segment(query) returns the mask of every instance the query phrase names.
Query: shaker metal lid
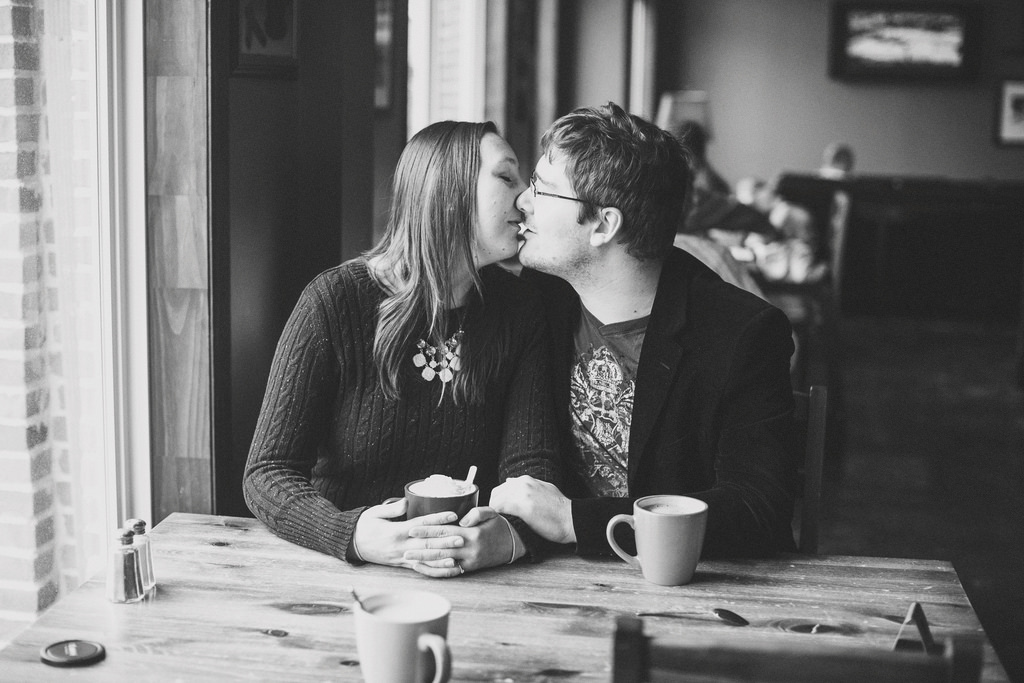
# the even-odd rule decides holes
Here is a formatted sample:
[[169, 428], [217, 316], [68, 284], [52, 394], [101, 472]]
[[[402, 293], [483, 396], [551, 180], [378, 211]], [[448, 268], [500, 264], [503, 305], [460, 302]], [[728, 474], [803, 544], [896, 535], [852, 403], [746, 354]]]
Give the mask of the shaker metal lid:
[[40, 658], [43, 663], [57, 667], [70, 667], [87, 666], [102, 661], [105, 657], [105, 649], [100, 643], [83, 640], [73, 639], [58, 642], [44, 647], [40, 652]]

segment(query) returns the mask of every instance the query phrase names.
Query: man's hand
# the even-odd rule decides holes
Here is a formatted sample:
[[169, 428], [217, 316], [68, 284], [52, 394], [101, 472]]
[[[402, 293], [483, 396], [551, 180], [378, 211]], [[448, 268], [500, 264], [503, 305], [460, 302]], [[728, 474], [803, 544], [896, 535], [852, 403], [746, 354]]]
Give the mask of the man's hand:
[[571, 501], [561, 493], [557, 487], [552, 484], [538, 480], [531, 476], [526, 475], [508, 479], [492, 491], [489, 505], [500, 513], [517, 516], [522, 519], [538, 534], [549, 541], [563, 544], [576, 542], [576, 537], [572, 522]]

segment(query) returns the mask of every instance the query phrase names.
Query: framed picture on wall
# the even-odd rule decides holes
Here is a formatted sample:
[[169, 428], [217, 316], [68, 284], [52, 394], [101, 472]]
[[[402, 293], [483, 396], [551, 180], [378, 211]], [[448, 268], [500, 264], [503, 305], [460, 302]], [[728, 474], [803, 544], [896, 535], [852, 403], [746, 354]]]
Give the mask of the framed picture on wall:
[[996, 122], [995, 131], [997, 144], [1004, 146], [1024, 146], [1024, 80], [1006, 80], [1001, 83], [998, 92], [996, 107]]
[[903, 82], [968, 81], [976, 77], [981, 36], [981, 6], [977, 2], [917, 0], [913, 2], [877, 0], [836, 1], [832, 7], [829, 61], [829, 75], [836, 79], [846, 80]]
[[232, 0], [232, 27], [234, 34], [231, 53], [232, 57], [232, 76], [291, 79], [296, 77], [298, 62], [298, 5], [300, 0]]

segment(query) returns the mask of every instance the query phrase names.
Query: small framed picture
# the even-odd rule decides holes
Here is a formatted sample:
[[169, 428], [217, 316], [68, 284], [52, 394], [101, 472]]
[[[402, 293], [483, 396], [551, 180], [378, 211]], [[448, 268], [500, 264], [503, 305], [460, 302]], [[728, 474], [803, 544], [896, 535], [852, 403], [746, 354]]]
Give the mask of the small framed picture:
[[298, 62], [298, 5], [300, 0], [232, 0], [232, 26], [234, 34], [232, 52], [232, 76], [292, 79], [296, 77]]
[[1005, 80], [1000, 85], [998, 95], [996, 113], [996, 143], [1003, 146], [1017, 146], [1024, 145], [1024, 80]]
[[982, 3], [956, 0], [843, 0], [833, 4], [829, 57], [829, 74], [832, 78], [857, 81], [920, 83], [925, 82], [968, 82], [976, 78], [982, 37]]

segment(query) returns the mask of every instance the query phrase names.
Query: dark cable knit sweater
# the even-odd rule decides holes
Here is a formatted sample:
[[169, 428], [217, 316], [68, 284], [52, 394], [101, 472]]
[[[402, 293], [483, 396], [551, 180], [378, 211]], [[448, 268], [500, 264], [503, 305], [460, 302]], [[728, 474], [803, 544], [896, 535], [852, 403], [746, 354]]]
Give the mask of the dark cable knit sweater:
[[[494, 266], [483, 269], [483, 305], [470, 308], [465, 321], [464, 350], [475, 344], [495, 344], [504, 351], [487, 386], [483, 405], [456, 405], [447, 386], [443, 398], [441, 381], [424, 381], [413, 364], [414, 346], [409, 349], [399, 401], [388, 399], [381, 389], [372, 354], [378, 308], [385, 294], [370, 276], [364, 259], [357, 259], [323, 272], [306, 287], [280, 336], [243, 479], [245, 501], [253, 514], [283, 539], [350, 561], [356, 559], [350, 547], [355, 524], [364, 508], [402, 494], [405, 483], [436, 473], [463, 478], [471, 465], [477, 465], [481, 505], [487, 502], [492, 488], [507, 477], [527, 474], [559, 484], [559, 470], [547, 348], [548, 329], [531, 287]], [[513, 520], [530, 549], [539, 540], [518, 520]]]

